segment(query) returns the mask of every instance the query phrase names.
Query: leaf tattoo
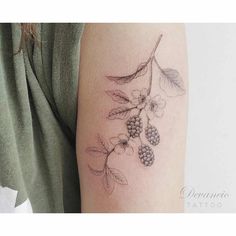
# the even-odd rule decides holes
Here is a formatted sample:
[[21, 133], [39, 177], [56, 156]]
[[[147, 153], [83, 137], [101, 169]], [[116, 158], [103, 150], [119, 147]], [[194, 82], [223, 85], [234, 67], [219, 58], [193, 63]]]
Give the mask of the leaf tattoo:
[[128, 183], [128, 182], [124, 175], [117, 169], [113, 168], [109, 168], [109, 172], [110, 176], [114, 179], [113, 180], [119, 184], [123, 185], [127, 185]]
[[109, 112], [109, 113], [107, 117], [110, 120], [119, 119], [123, 120], [129, 117], [130, 111], [134, 108], [122, 107], [118, 107], [113, 109]]
[[109, 145], [108, 144], [102, 136], [98, 134], [97, 137], [98, 144], [100, 145], [104, 153], [108, 153], [109, 151]]
[[179, 96], [184, 94], [185, 92], [183, 81], [177, 70], [169, 68], [165, 68], [167, 69], [162, 69], [162, 71], [160, 73], [160, 81], [159, 79], [160, 87], [161, 89], [166, 92], [167, 96]]
[[86, 152], [92, 156], [97, 157], [104, 156], [108, 153], [103, 150], [103, 149], [96, 147], [88, 147], [87, 149], [86, 147]]
[[147, 70], [148, 61], [145, 63], [141, 63], [138, 67], [135, 72], [129, 75], [125, 76], [106, 76], [109, 80], [113, 81], [120, 85], [131, 82], [132, 80], [137, 78], [146, 74]]
[[[160, 135], [158, 129], [151, 122], [152, 118], [159, 118], [163, 117], [163, 110], [166, 106], [166, 102], [158, 93], [154, 97], [150, 97], [152, 88], [153, 74], [153, 65], [155, 64], [159, 72], [158, 80], [159, 88], [164, 91], [167, 97], [182, 96], [185, 92], [184, 84], [180, 74], [177, 70], [169, 68], [163, 69], [158, 62], [155, 54], [163, 35], [160, 35], [148, 59], [137, 67], [136, 71], [131, 74], [123, 76], [106, 76], [107, 79], [119, 85], [123, 85], [129, 83], [135, 79], [139, 78], [146, 79], [148, 76], [143, 77], [147, 72], [151, 75], [148, 78], [148, 87], [141, 90], [136, 89], [132, 90], [130, 96], [128, 95], [120, 89], [108, 90], [105, 91], [108, 96], [115, 102], [122, 105], [121, 106], [111, 109], [107, 116], [107, 120], [126, 120], [125, 123], [126, 133], [122, 133], [115, 137], [110, 138], [110, 145], [101, 135], [97, 135], [97, 139], [98, 147], [92, 146], [86, 148], [86, 152], [91, 156], [98, 157], [103, 159], [103, 169], [92, 168], [89, 164], [88, 168], [93, 175], [97, 176], [101, 176], [102, 186], [107, 194], [112, 194], [116, 185], [123, 186], [128, 185], [128, 181], [122, 172], [115, 168], [109, 167], [109, 159], [116, 155], [120, 155], [126, 152], [132, 154], [134, 149], [130, 141], [135, 141], [133, 145], [137, 145], [137, 140], [139, 143], [138, 148], [138, 158], [143, 166], [148, 167], [153, 165], [155, 157], [153, 148], [160, 144]], [[143, 119], [146, 120], [145, 129], [143, 128], [144, 124]], [[145, 137], [146, 143], [142, 138]]]
[[121, 104], [126, 104], [130, 102], [129, 98], [123, 91], [119, 90], [109, 90], [105, 92], [112, 98], [112, 100]]
[[91, 172], [92, 173], [97, 176], [100, 176], [104, 174], [104, 170], [101, 170], [93, 169], [89, 164], [88, 167]]
[[113, 192], [115, 185], [115, 184], [110, 175], [109, 176], [109, 172], [106, 171], [105, 174], [102, 179], [103, 184], [105, 191], [109, 194], [111, 194]]

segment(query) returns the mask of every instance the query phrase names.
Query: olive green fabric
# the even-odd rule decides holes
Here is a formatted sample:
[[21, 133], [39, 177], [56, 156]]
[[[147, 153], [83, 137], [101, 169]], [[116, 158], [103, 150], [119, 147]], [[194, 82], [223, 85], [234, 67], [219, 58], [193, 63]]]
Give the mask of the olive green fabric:
[[21, 52], [15, 55], [19, 48], [21, 37], [21, 31], [20, 24], [0, 24], [0, 186], [9, 188], [18, 191], [15, 208], [28, 199], [34, 212], [80, 212], [80, 201], [79, 180], [77, 168], [75, 148], [77, 102], [77, 94], [80, 42], [84, 24], [37, 24], [37, 41], [29, 41], [25, 43]]

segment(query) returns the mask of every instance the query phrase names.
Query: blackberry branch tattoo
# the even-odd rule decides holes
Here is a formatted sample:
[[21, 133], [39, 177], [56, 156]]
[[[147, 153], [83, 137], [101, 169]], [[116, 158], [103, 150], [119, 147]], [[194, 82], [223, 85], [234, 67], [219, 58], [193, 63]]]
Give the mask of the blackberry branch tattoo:
[[[152, 97], [150, 96], [152, 88], [153, 74], [153, 65], [158, 69], [158, 80], [159, 88], [165, 93], [167, 97], [174, 97], [183, 95], [185, 92], [183, 81], [178, 71], [171, 68], [162, 68], [159, 63], [155, 55], [157, 49], [161, 41], [163, 35], [160, 35], [155, 46], [146, 62], [140, 64], [137, 68], [135, 72], [129, 75], [119, 76], [106, 76], [107, 79], [119, 85], [124, 85], [136, 79], [142, 79], [149, 72], [148, 80], [149, 78], [148, 87], [140, 90], [135, 89], [131, 92], [131, 96], [129, 96], [124, 92], [118, 89], [114, 90], [105, 91], [106, 93], [112, 100], [120, 105], [109, 112], [107, 116], [107, 120], [116, 120], [114, 119], [124, 120], [126, 132], [120, 134], [116, 137], [111, 137], [108, 143], [101, 135], [97, 135], [97, 139], [98, 145], [93, 147], [89, 147], [85, 150], [92, 156], [101, 157], [103, 158], [103, 167], [100, 169], [96, 169], [88, 165], [88, 167], [92, 174], [98, 176], [102, 176], [102, 181], [104, 188], [108, 194], [112, 193], [116, 184], [123, 185], [127, 185], [128, 181], [121, 171], [109, 166], [109, 159], [114, 155], [121, 155], [124, 153], [131, 156], [134, 152], [134, 147], [136, 147], [138, 156], [140, 161], [145, 167], [149, 167], [153, 165], [155, 158], [153, 148], [160, 143], [160, 135], [157, 128], [151, 124], [152, 119], [161, 118], [164, 114], [164, 109], [166, 105], [166, 101], [158, 94]], [[145, 137], [146, 143], [144, 141], [142, 137]], [[145, 121], [145, 130], [144, 125], [143, 121]]]

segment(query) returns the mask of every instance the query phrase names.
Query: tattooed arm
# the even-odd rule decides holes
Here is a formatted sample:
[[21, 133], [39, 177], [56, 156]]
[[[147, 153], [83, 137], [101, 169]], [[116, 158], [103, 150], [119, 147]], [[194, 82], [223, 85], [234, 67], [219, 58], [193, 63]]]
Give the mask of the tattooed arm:
[[183, 212], [183, 203], [178, 191], [183, 187], [186, 122], [187, 80], [186, 50], [184, 30], [183, 25], [171, 24], [87, 24], [82, 41], [79, 94], [79, 105], [77, 139], [77, 154], [81, 185], [82, 203], [82, 212]]

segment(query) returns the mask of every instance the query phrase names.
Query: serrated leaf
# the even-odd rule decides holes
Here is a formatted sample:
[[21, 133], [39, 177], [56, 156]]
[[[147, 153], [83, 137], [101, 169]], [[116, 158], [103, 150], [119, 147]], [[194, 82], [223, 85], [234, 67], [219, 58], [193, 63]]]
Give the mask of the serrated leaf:
[[106, 151], [100, 148], [96, 147], [88, 147], [87, 149], [86, 147], [86, 152], [92, 156], [97, 157], [104, 156], [108, 153]]
[[183, 81], [178, 71], [174, 69], [168, 68], [164, 69], [162, 69], [161, 72], [159, 83], [160, 83], [160, 87], [167, 95], [168, 96], [180, 96], [184, 94], [185, 92]]
[[113, 168], [109, 168], [109, 173], [112, 179], [117, 183], [123, 185], [127, 185], [128, 183], [127, 179], [125, 177], [122, 173], [122, 172], [117, 169]]
[[111, 194], [113, 191], [114, 190], [115, 184], [111, 177], [107, 172], [102, 178], [102, 182], [105, 190], [108, 194]]
[[110, 111], [107, 117], [108, 119], [112, 120], [116, 119], [120, 119], [122, 120], [128, 118], [130, 113], [131, 109], [126, 107], [117, 107], [119, 108], [115, 108]]
[[97, 176], [102, 176], [100, 175], [104, 174], [104, 170], [99, 170], [92, 168], [89, 164], [88, 167], [92, 174], [96, 175]]
[[129, 101], [129, 98], [123, 91], [119, 90], [110, 90], [105, 92], [112, 98], [112, 100], [121, 104], [124, 104], [129, 103], [130, 99]]
[[147, 61], [146, 63], [142, 63], [140, 64], [135, 72], [129, 75], [125, 76], [106, 76], [109, 80], [113, 81], [120, 85], [131, 82], [134, 79], [139, 77], [143, 75], [147, 72]]

